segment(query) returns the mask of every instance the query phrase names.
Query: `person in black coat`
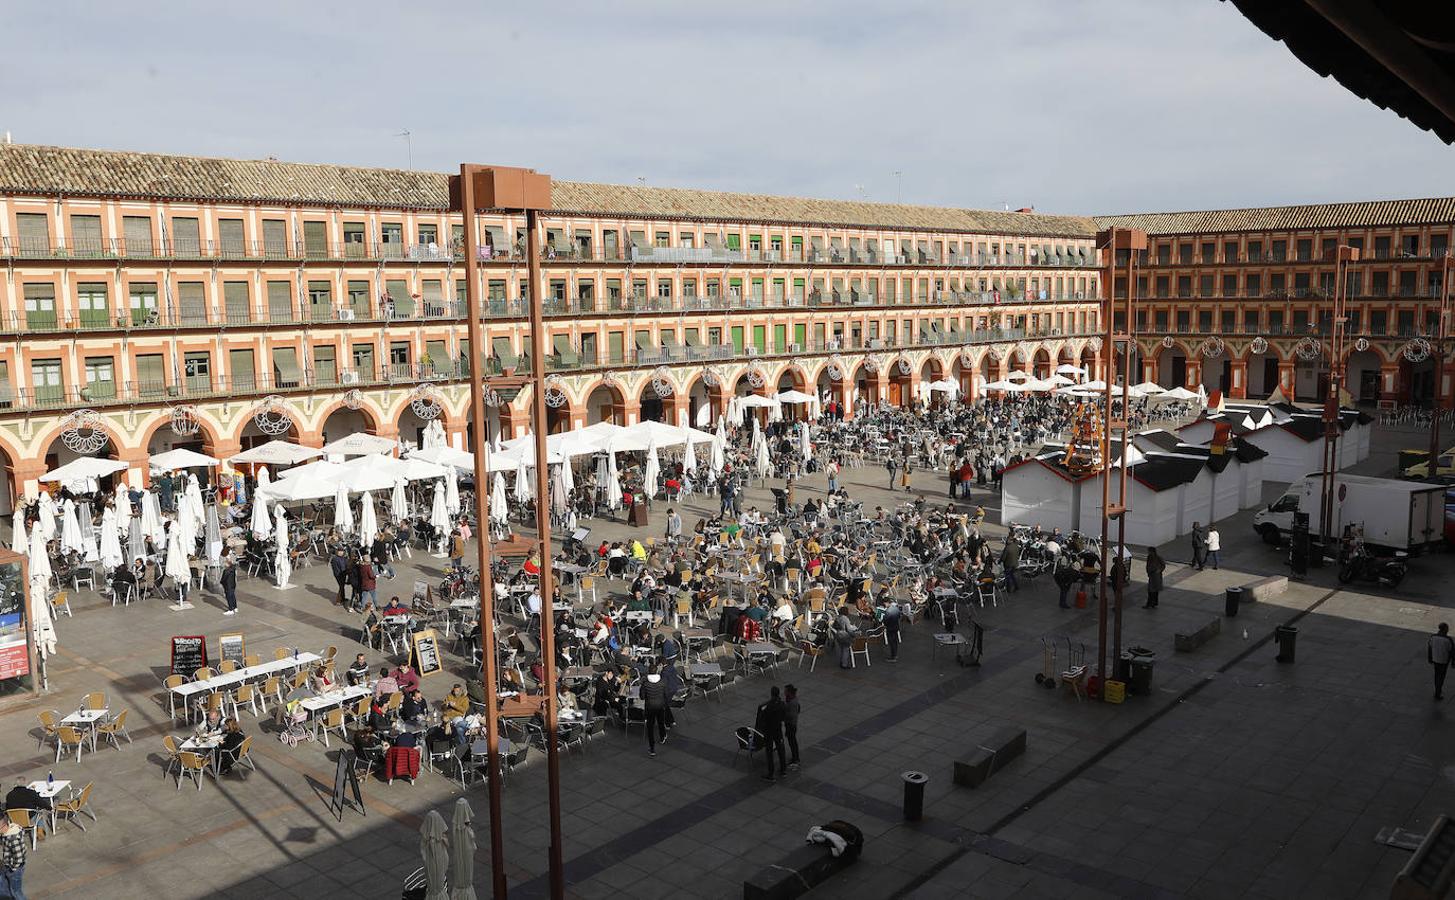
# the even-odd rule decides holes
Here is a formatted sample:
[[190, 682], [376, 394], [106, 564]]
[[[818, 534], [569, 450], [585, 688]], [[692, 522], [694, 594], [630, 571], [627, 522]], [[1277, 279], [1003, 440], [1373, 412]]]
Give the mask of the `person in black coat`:
[[780, 770], [785, 776], [787, 772], [787, 760], [784, 741], [783, 728], [786, 716], [786, 709], [780, 695], [780, 689], [776, 685], [771, 688], [769, 700], [758, 707], [754, 728], [763, 736], [767, 773], [763, 776], [764, 780], [771, 781], [775, 780], [773, 755], [776, 748]]
[[226, 603], [225, 615], [232, 615], [236, 613], [237, 607], [237, 573], [235, 560], [229, 552], [223, 559], [223, 568], [220, 578], [220, 582]]

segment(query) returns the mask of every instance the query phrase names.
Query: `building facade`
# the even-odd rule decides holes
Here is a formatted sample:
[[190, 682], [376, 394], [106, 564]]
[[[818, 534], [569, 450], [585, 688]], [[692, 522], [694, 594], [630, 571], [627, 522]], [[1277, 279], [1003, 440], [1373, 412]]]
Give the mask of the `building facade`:
[[[0, 451], [10, 483], [0, 498], [34, 490], [37, 476], [83, 452], [116, 456], [140, 471], [148, 455], [183, 445], [224, 457], [279, 434], [313, 445], [358, 430], [416, 441], [428, 418], [439, 415], [453, 444], [465, 446], [468, 427], [468, 368], [461, 219], [448, 211], [448, 181], [442, 174], [0, 144]], [[831, 397], [850, 409], [856, 399], [905, 403], [926, 395], [929, 383], [950, 379], [970, 394], [1014, 367], [1046, 375], [1061, 362], [1095, 366], [1101, 272], [1092, 220], [1083, 218], [557, 182], [543, 237], [549, 425], [554, 431], [604, 420], [706, 422], [735, 394], [795, 389]], [[480, 290], [485, 301], [483, 363], [492, 371], [529, 369], [523, 216], [482, 216]], [[529, 428], [529, 392], [490, 409], [488, 429], [511, 437]]]

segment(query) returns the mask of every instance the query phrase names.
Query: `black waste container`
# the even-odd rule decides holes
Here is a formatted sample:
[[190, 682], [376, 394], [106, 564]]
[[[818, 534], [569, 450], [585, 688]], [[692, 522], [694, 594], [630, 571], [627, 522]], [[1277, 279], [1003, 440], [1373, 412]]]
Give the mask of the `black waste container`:
[[1244, 594], [1244, 588], [1240, 587], [1228, 587], [1225, 592], [1225, 615], [1229, 617], [1234, 617], [1238, 615], [1239, 608]]
[[1116, 662], [1114, 675], [1116, 680], [1126, 684], [1131, 680], [1131, 662], [1134, 655], [1128, 651], [1123, 651], [1120, 657]]
[[903, 813], [906, 821], [919, 821], [922, 817], [925, 787], [929, 777], [922, 772], [914, 771], [908, 771], [901, 773], [904, 784]]
[[1278, 646], [1278, 653], [1275, 660], [1282, 663], [1294, 663], [1296, 654], [1296, 643], [1298, 631], [1297, 627], [1286, 625], [1278, 625], [1275, 630], [1275, 636]]
[[1145, 654], [1133, 654], [1130, 660], [1130, 676], [1127, 682], [1127, 691], [1135, 695], [1146, 695], [1150, 694], [1152, 683], [1155, 658], [1151, 653]]

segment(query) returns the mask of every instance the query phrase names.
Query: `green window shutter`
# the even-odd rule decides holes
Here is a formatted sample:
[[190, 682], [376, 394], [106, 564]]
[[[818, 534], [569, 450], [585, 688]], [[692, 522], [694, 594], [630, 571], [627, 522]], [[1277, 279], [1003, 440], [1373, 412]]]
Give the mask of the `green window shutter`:
[[304, 235], [304, 246], [305, 254], [311, 258], [326, 258], [328, 254], [326, 223], [317, 221], [305, 221], [303, 225]]
[[754, 325], [752, 332], [753, 339], [752, 344], [760, 353], [765, 351], [766, 347], [766, 325]]
[[437, 374], [450, 374], [452, 367], [448, 356], [446, 340], [430, 340], [425, 342], [425, 351], [430, 369]]
[[224, 256], [236, 258], [246, 254], [244, 223], [242, 219], [220, 219], [219, 224], [219, 236], [220, 248]]
[[282, 220], [263, 220], [263, 237], [264, 253], [267, 258], [274, 259], [288, 258], [290, 255], [288, 251], [289, 243], [287, 232], [286, 222]]
[[273, 386], [278, 388], [297, 387], [300, 381], [300, 375], [296, 349], [292, 347], [279, 347], [272, 350], [273, 377]]
[[735, 354], [740, 355], [744, 352], [744, 330], [743, 326], [732, 326], [731, 331], [731, 342], [733, 346]]
[[794, 324], [794, 342], [798, 344], [802, 347], [806, 344], [806, 324]]
[[621, 364], [624, 360], [624, 332], [610, 332], [608, 335], [608, 364]]
[[196, 257], [201, 255], [202, 249], [199, 220], [194, 217], [176, 217], [171, 220], [171, 234], [172, 246], [171, 255], [186, 257]]
[[409, 292], [407, 280], [388, 280], [386, 284], [387, 293], [394, 305], [394, 313], [396, 317], [412, 317], [414, 313], [414, 301]]
[[296, 321], [292, 303], [292, 292], [291, 283], [287, 281], [269, 281], [267, 286], [269, 321], [275, 323]]
[[55, 290], [54, 284], [44, 283], [42, 284], [26, 284], [23, 289], [26, 318], [26, 328], [32, 330], [55, 330], [58, 324], [56, 311]]
[[307, 286], [309, 305], [309, 313], [312, 320], [318, 321], [334, 319], [332, 289], [332, 283], [328, 281], [308, 281]]
[[51, 246], [48, 218], [45, 213], [16, 213], [19, 244], [18, 249], [22, 255], [44, 255], [49, 254]]
[[369, 283], [365, 281], [348, 281], [347, 286], [349, 302], [349, 308], [356, 318], [369, 318], [371, 314], [369, 295]]
[[773, 325], [773, 351], [781, 353], [787, 351], [787, 325]]
[[734, 233], [730, 233], [726, 235], [726, 245], [728, 250], [733, 251], [741, 250], [741, 235]]
[[225, 319], [228, 324], [244, 324], [252, 320], [249, 298], [249, 282], [224, 282], [224, 291]]
[[337, 383], [337, 371], [336, 348], [332, 345], [318, 345], [313, 348], [313, 367], [317, 383], [328, 385]]
[[111, 325], [111, 321], [108, 298], [108, 285], [104, 282], [91, 282], [78, 284], [78, 304], [81, 327], [107, 327]]
[[183, 282], [178, 285], [178, 301], [181, 325], [202, 325], [207, 323], [207, 312], [205, 294], [205, 285], [201, 282]]
[[164, 359], [161, 354], [141, 354], [136, 357], [137, 385], [138, 393], [144, 397], [154, 397], [163, 395], [166, 390]]

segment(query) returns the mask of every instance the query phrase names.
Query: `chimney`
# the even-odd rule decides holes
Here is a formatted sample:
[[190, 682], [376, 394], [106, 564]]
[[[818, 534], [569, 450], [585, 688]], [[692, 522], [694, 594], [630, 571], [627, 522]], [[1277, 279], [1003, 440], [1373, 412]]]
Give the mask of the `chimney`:
[[8, 145], [12, 144], [12, 138], [10, 130], [6, 130], [4, 134], [4, 144]]

